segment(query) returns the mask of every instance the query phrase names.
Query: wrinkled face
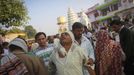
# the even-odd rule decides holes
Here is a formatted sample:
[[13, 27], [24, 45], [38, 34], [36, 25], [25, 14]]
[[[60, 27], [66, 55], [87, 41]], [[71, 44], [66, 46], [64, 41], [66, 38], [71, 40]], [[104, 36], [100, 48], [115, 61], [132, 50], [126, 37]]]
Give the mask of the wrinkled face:
[[112, 25], [112, 30], [116, 32], [119, 32], [120, 28], [120, 26], [116, 25]]
[[80, 39], [81, 38], [84, 31], [84, 28], [76, 28], [78, 29], [74, 29], [73, 31], [75, 38], [76, 39]]
[[37, 39], [36, 38], [36, 42], [40, 45], [38, 46], [45, 46], [47, 41], [47, 38], [42, 34], [40, 35], [39, 35]]
[[69, 34], [65, 32], [66, 33], [62, 33], [60, 38], [60, 42], [63, 43], [68, 43], [72, 42], [72, 40]]

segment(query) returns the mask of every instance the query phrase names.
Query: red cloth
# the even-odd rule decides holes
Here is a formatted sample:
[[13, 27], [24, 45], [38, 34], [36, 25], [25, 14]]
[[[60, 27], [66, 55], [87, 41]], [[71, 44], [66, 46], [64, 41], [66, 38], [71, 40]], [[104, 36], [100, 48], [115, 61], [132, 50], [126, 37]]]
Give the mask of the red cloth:
[[97, 36], [96, 49], [95, 48], [96, 56], [96, 74], [99, 75], [121, 75], [122, 71], [121, 68], [122, 68], [121, 64], [122, 66], [121, 61], [121, 48], [119, 44], [119, 43], [116, 42], [110, 39], [110, 36], [109, 36], [107, 31], [102, 30], [98, 32]]

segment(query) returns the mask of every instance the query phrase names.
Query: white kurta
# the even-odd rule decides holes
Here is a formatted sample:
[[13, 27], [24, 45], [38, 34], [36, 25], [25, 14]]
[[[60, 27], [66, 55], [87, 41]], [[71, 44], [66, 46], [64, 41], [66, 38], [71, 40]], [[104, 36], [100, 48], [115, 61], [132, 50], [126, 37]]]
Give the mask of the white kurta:
[[[76, 44], [83, 48], [84, 48], [84, 52], [88, 55], [88, 57], [93, 59], [94, 62], [95, 60], [94, 50], [93, 47], [91, 43], [86, 37], [82, 35], [81, 42], [81, 44], [79, 44], [76, 40], [75, 42]], [[84, 75], [90, 75], [86, 69], [86, 68], [83, 69]], [[92, 69], [94, 69], [94, 66], [92, 66]]]
[[84, 63], [85, 64], [88, 60], [88, 58], [83, 49], [83, 48], [80, 47], [74, 44], [73, 46], [72, 44], [72, 46], [67, 54], [64, 58], [60, 58], [58, 54], [58, 50], [55, 50], [52, 54], [50, 58], [52, 62], [56, 65], [57, 73], [57, 75], [83, 75], [82, 68]]

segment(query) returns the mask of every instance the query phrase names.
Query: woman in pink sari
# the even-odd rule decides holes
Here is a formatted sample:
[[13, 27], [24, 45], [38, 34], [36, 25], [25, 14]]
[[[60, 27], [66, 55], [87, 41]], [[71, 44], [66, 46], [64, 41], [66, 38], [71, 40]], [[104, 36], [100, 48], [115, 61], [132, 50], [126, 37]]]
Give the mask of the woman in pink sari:
[[113, 40], [112, 40], [108, 34], [108, 32], [104, 30], [100, 30], [97, 35], [97, 39], [95, 53], [96, 51], [96, 75], [121, 75], [122, 71], [121, 66], [122, 65], [121, 60], [122, 62], [121, 54], [121, 50], [122, 50], [119, 44]]

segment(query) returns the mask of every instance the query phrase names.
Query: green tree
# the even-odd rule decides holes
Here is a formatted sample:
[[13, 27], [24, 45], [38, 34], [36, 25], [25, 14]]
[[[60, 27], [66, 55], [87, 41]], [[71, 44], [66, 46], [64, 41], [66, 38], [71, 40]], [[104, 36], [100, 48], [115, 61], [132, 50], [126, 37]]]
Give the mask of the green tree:
[[24, 3], [24, 0], [0, 0], [0, 24], [7, 26], [5, 27], [14, 26], [20, 26], [26, 24], [29, 18], [27, 14], [27, 9]]
[[32, 27], [34, 26], [28, 25], [30, 26], [26, 26], [24, 30], [28, 37], [29, 38], [33, 38], [35, 36], [36, 32], [36, 30]]
[[7, 30], [4, 30], [0, 29], [0, 34], [7, 34]]

